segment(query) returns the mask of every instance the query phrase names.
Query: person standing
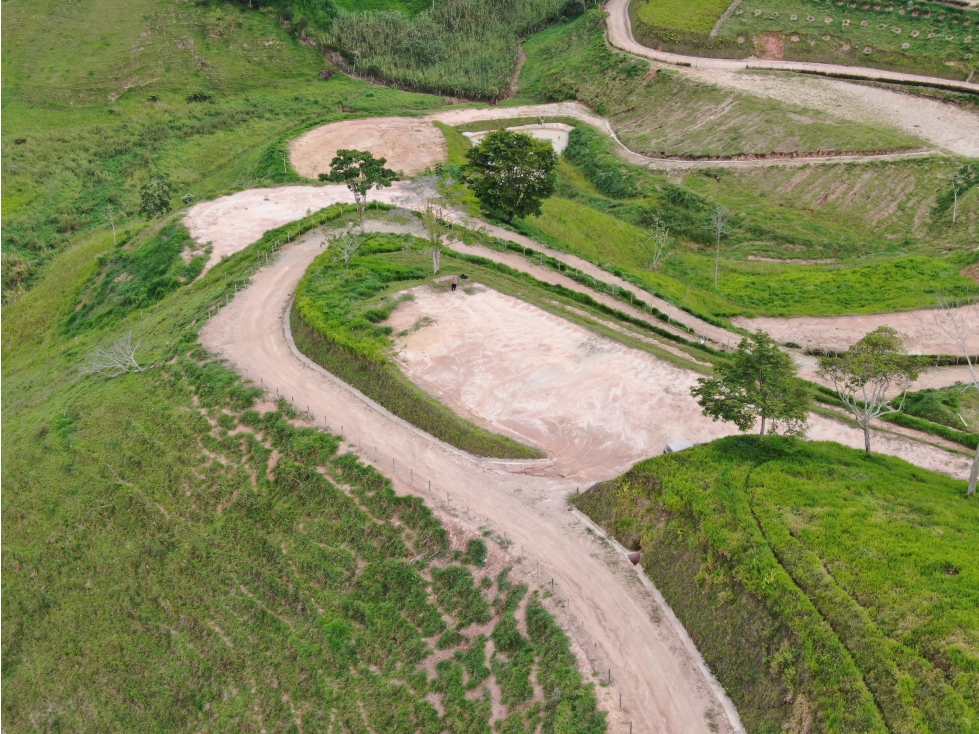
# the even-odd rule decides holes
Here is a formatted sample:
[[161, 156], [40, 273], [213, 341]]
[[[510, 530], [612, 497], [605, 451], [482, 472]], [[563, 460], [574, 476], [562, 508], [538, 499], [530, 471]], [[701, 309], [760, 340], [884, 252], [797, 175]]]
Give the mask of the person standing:
[[457, 288], [458, 280], [456, 276], [453, 276], [451, 280], [451, 292], [455, 292]]

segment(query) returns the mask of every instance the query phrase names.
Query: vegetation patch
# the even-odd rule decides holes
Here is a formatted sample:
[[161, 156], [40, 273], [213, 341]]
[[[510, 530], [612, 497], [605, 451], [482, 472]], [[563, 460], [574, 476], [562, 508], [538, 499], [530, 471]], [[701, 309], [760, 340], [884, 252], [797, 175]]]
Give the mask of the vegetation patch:
[[394, 12], [341, 12], [323, 39], [326, 45], [336, 49], [344, 58], [346, 67], [356, 74], [385, 80], [404, 88], [468, 98], [496, 100], [508, 94], [510, 78], [516, 65], [518, 38], [540, 29], [567, 13], [579, 13], [583, 3], [578, 0], [442, 0], [414, 17]]
[[572, 21], [559, 23], [527, 39], [524, 47], [528, 58], [520, 74], [520, 94], [546, 101], [581, 100], [599, 114], [608, 117], [617, 135], [629, 149], [648, 155], [698, 158], [819, 151], [862, 151], [919, 147], [922, 142], [898, 130], [846, 121], [820, 111], [784, 104], [712, 86], [667, 69], [652, 69], [649, 63], [610, 49], [605, 41], [603, 23], [605, 15], [595, 9]]
[[642, 550], [642, 564], [686, 627], [736, 705], [748, 731], [776, 732], [805, 721], [828, 731], [886, 731], [927, 728], [931, 731], [975, 731], [979, 723], [979, 657], [973, 644], [979, 622], [973, 612], [979, 581], [970, 560], [978, 519], [976, 505], [964, 499], [965, 483], [886, 457], [866, 458], [859, 452], [836, 445], [778, 438], [735, 437], [643, 462], [618, 479], [596, 485], [572, 501], [630, 549]]

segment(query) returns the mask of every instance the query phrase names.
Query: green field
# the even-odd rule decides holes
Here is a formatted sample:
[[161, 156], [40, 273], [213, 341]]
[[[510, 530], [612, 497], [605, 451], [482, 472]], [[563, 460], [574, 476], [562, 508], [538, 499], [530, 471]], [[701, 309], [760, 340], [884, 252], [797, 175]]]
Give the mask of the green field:
[[845, 2], [838, 0], [760, 0], [740, 4], [713, 39], [707, 36], [726, 8], [706, 1], [695, 5], [697, 13], [685, 13], [683, 5], [657, 0], [633, 0], [631, 11], [636, 38], [647, 45], [694, 55], [734, 58], [759, 57], [877, 67], [965, 80], [979, 62], [979, 14], [972, 8], [961, 8], [935, 2], [916, 2], [911, 6], [893, 2]]
[[527, 39], [524, 47], [528, 57], [521, 73], [519, 95], [551, 102], [578, 98], [600, 114], [608, 117], [619, 138], [631, 150], [653, 156], [696, 158], [813, 151], [861, 151], [921, 147], [923, 142], [898, 130], [842, 120], [827, 113], [731, 91], [690, 79], [679, 72], [668, 70], [651, 71], [647, 62], [610, 50], [604, 40], [603, 13], [591, 11], [583, 17], [554, 26]]
[[979, 731], [979, 583], [973, 550], [979, 542], [979, 507], [964, 499], [965, 484], [888, 457], [867, 458], [862, 453], [833, 444], [736, 437], [643, 462], [618, 479], [602, 483], [574, 498], [574, 502], [628, 548], [642, 551], [642, 565], [686, 627], [732, 699], [749, 732], [787, 731], [874, 732], [918, 731], [962, 733]]
[[696, 0], [692, 2], [681, 0], [655, 0], [642, 6], [637, 12], [638, 18], [645, 24], [653, 27], [705, 35], [709, 33], [730, 4], [727, 0]]

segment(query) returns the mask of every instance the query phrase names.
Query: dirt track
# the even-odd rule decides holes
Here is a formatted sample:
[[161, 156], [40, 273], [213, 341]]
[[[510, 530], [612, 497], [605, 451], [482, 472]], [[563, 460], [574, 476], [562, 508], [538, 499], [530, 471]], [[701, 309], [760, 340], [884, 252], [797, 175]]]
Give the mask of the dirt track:
[[328, 169], [328, 164], [338, 149], [349, 147], [355, 142], [361, 148], [388, 159], [388, 165], [412, 173], [420, 172], [446, 159], [446, 146], [442, 133], [429, 123], [436, 121], [454, 126], [472, 122], [508, 118], [545, 118], [564, 117], [578, 119], [603, 131], [615, 141], [622, 156], [634, 164], [665, 170], [682, 170], [712, 168], [729, 168], [736, 169], [777, 166], [800, 166], [814, 164], [899, 160], [933, 155], [934, 151], [914, 151], [876, 155], [841, 155], [742, 160], [680, 160], [650, 157], [632, 151], [621, 142], [607, 120], [596, 115], [578, 101], [509, 107], [468, 108], [447, 110], [419, 118], [405, 117], [382, 117], [331, 123], [307, 132], [290, 145], [290, 159], [295, 170], [312, 179]]
[[[621, 693], [637, 731], [708, 732], [708, 710], [724, 732], [735, 730], [722, 709], [736, 722], [736, 715], [702, 670], [697, 656], [680, 630], [662, 620], [669, 619], [620, 558], [611, 558], [565, 507], [565, 496], [583, 481], [559, 476], [583, 467], [555, 462], [509, 462], [473, 459], [405, 424], [298, 354], [287, 333], [285, 315], [293, 290], [312, 258], [320, 252], [321, 233], [313, 231], [283, 249], [279, 256], [205, 326], [200, 337], [205, 347], [230, 361], [237, 371], [309, 408], [319, 424], [338, 430], [341, 424], [349, 441], [361, 445], [382, 471], [395, 477], [399, 491], [410, 491], [402, 477], [410, 467], [412, 477], [435, 479], [438, 491], [450, 491], [453, 502], [507, 532], [508, 539], [558, 579], [559, 590], [580, 626], [570, 628], [595, 668], [613, 669], [613, 693]], [[968, 459], [898, 437], [880, 434], [875, 439], [880, 452], [900, 453], [916, 463], [965, 475]], [[858, 433], [831, 420], [816, 419], [812, 437], [860, 443]], [[627, 731], [625, 715], [613, 710], [611, 731]], [[652, 395], [663, 386], [632, 384], [628, 390], [647, 389]], [[674, 424], [674, 430], [685, 435], [690, 426]], [[620, 468], [606, 465], [606, 476], [614, 475]]]
[[[708, 711], [724, 732], [736, 730], [727, 722], [720, 702], [679, 633], [663, 619], [651, 596], [639, 585], [621, 558], [609, 567], [606, 552], [565, 507], [565, 496], [577, 486], [573, 480], [520, 474], [520, 463], [477, 461], [431, 438], [371, 404], [352, 390], [296, 354], [286, 336], [283, 317], [296, 283], [320, 248], [318, 233], [311, 233], [298, 242], [286, 247], [271, 265], [261, 270], [250, 285], [204, 327], [201, 337], [204, 346], [229, 360], [239, 373], [291, 397], [311, 410], [322, 426], [323, 416], [335, 430], [343, 423], [345, 435], [364, 444], [382, 447], [385, 462], [394, 455], [402, 467], [410, 466], [416, 477], [435, 478], [438, 486], [451, 492], [452, 501], [506, 530], [509, 539], [558, 580], [558, 592], [569, 601], [575, 618], [584, 622], [576, 633], [593, 659], [613, 671], [613, 692], [621, 693], [636, 732], [709, 733]], [[611, 732], [628, 732], [628, 724], [618, 724], [621, 715], [613, 711]], [[399, 482], [399, 492], [408, 489]]]
[[[314, 211], [337, 202], [352, 200], [349, 193], [342, 185], [282, 187], [249, 190], [194, 205], [182, 220], [198, 243], [212, 243], [213, 251], [209, 267], [221, 257], [229, 256], [260, 238], [265, 231], [303, 217], [309, 209]], [[826, 349], [844, 349], [876, 326], [891, 325], [908, 335], [906, 345], [910, 352], [918, 354], [958, 354], [958, 347], [934, 328], [933, 312], [928, 309], [895, 313], [814, 318], [779, 318], [735, 319], [736, 324], [752, 329], [763, 328], [782, 342], [793, 341], [801, 346]], [[643, 313], [605, 293], [599, 293], [549, 268], [534, 265], [517, 253], [502, 253], [482, 247], [468, 247], [456, 244], [457, 249], [474, 253], [531, 273], [539, 279], [591, 294], [597, 300], [639, 317], [648, 318]], [[635, 292], [635, 286], [578, 257], [548, 248], [525, 237], [491, 224], [475, 222], [490, 234], [545, 253], [604, 283]], [[719, 345], [734, 347], [739, 338], [736, 334], [698, 319], [672, 304], [648, 294], [640, 294], [645, 301]], [[371, 199], [411, 209], [421, 209], [427, 192], [422, 183], [398, 182], [390, 188], [372, 192]], [[979, 343], [975, 343], [972, 353], [979, 353]], [[651, 323], [662, 326], [661, 322], [651, 319]]]
[[830, 78], [808, 75], [755, 73], [750, 70], [790, 71], [808, 69], [826, 73], [862, 74], [882, 80], [927, 81], [963, 85], [963, 89], [979, 93], [979, 84], [969, 84], [874, 69], [795, 62], [717, 59], [690, 57], [656, 51], [638, 43], [633, 36], [628, 13], [629, 0], [608, 0], [604, 9], [610, 14], [607, 23], [607, 38], [610, 45], [630, 54], [665, 64], [691, 64], [681, 72], [706, 82], [793, 104], [816, 108], [847, 119], [896, 127], [919, 137], [940, 148], [961, 156], [979, 157], [979, 115], [933, 100]]

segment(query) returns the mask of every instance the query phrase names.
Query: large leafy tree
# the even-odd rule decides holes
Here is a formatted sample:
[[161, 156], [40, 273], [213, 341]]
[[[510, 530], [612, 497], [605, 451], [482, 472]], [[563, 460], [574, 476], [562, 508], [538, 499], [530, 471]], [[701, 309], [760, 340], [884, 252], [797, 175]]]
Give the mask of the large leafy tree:
[[[821, 358], [819, 374], [830, 381], [837, 391], [839, 397], [853, 415], [864, 432], [866, 454], [871, 456], [871, 421], [883, 415], [899, 412], [903, 407], [908, 388], [920, 372], [915, 360], [906, 354], [901, 334], [891, 327], [881, 326], [866, 335], [843, 354]], [[892, 393], [900, 393], [899, 402], [891, 399]]]
[[342, 183], [353, 193], [357, 207], [362, 231], [364, 226], [364, 213], [366, 206], [368, 192], [373, 188], [389, 187], [401, 177], [398, 172], [384, 167], [387, 158], [375, 158], [371, 152], [364, 151], [341, 149], [331, 161], [331, 169], [329, 173], [320, 173], [318, 177], [320, 181]]
[[501, 213], [512, 223], [516, 216], [540, 215], [542, 201], [552, 195], [555, 187], [557, 157], [549, 141], [536, 139], [526, 134], [505, 130], [497, 130], [486, 135], [480, 144], [467, 152], [468, 161], [462, 175], [485, 208]]
[[163, 173], [152, 177], [140, 187], [140, 212], [148, 218], [152, 218], [166, 214], [172, 210], [171, 200], [173, 193], [173, 187], [168, 177]]
[[760, 330], [741, 340], [731, 362], [716, 365], [714, 376], [700, 379], [691, 392], [703, 409], [704, 414], [714, 419], [733, 422], [742, 430], [750, 430], [757, 418], [761, 419], [760, 435], [764, 436], [769, 421], [774, 432], [781, 426], [788, 435], [805, 435], [811, 396], [803, 382], [796, 377], [796, 367], [790, 356], [782, 352], [775, 341], [764, 331]]

